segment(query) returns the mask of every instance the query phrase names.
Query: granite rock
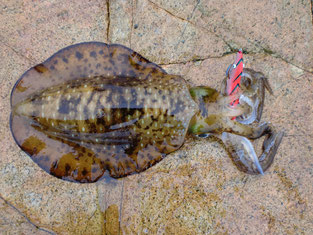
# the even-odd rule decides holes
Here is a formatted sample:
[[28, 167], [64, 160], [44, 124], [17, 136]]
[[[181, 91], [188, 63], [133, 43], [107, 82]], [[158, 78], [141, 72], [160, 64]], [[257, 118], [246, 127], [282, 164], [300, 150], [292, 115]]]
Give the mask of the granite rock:
[[[0, 228], [6, 234], [218, 234], [313, 234], [313, 187], [312, 183], [313, 169], [313, 92], [313, 45], [312, 8], [310, 1], [282, 1], [269, 2], [249, 0], [244, 3], [226, 0], [218, 1], [182, 0], [148, 0], [66, 1], [29, 1], [3, 0], [0, 4], [0, 84], [1, 88], [0, 105], [0, 148]], [[61, 48], [81, 41], [98, 41], [123, 44], [138, 52], [151, 61], [161, 64], [167, 72], [181, 75], [193, 85], [205, 85], [219, 89], [227, 67], [234, 60], [236, 49], [243, 48], [246, 67], [261, 71], [268, 77], [274, 92], [273, 96], [267, 95], [262, 120], [271, 122], [280, 130], [284, 130], [285, 135], [274, 162], [264, 176], [251, 176], [238, 171], [228, 156], [220, 141], [212, 138], [200, 139], [190, 136], [183, 147], [143, 173], [116, 180], [103, 180], [94, 184], [78, 184], [66, 182], [50, 176], [41, 169], [16, 145], [10, 132], [9, 120], [10, 110], [10, 93], [14, 84], [23, 72], [44, 60]], [[255, 143], [259, 153], [261, 139]]]

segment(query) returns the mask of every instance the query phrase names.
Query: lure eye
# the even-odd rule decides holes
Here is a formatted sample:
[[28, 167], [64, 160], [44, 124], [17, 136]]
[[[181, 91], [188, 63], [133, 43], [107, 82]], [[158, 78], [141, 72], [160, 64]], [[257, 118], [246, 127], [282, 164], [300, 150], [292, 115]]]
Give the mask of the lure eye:
[[230, 64], [227, 69], [226, 72], [226, 76], [229, 77], [230, 72], [237, 67], [236, 64]]

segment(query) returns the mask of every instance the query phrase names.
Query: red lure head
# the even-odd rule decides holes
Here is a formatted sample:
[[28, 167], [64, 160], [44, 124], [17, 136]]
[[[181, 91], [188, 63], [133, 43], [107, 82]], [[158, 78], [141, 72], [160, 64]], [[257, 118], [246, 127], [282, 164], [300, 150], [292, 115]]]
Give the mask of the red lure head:
[[[227, 88], [226, 86], [227, 93], [229, 96], [237, 93], [240, 87], [240, 83], [243, 70], [243, 65], [244, 67], [243, 60], [243, 56], [242, 49], [240, 49], [237, 53], [236, 59], [234, 64], [231, 64], [228, 68], [226, 72], [227, 80]], [[239, 103], [239, 99], [235, 99], [237, 100], [233, 100], [230, 104], [231, 106], [235, 106]], [[232, 118], [234, 120], [235, 118], [236, 117]]]
[[237, 93], [240, 86], [241, 77], [243, 70], [243, 54], [241, 48], [237, 53], [236, 59], [234, 64], [231, 64], [228, 68], [226, 73], [228, 78], [227, 81], [227, 93], [228, 95], [232, 95]]

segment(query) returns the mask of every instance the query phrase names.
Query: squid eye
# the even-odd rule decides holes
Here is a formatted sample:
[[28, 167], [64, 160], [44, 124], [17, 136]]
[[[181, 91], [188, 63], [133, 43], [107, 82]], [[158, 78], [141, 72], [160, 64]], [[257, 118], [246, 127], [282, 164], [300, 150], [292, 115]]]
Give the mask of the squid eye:
[[246, 88], [249, 88], [251, 85], [251, 79], [247, 77], [243, 77], [243, 80], [242, 78], [241, 82]]
[[202, 138], [206, 138], [212, 135], [208, 133], [203, 133], [198, 135], [197, 136], [197, 137]]

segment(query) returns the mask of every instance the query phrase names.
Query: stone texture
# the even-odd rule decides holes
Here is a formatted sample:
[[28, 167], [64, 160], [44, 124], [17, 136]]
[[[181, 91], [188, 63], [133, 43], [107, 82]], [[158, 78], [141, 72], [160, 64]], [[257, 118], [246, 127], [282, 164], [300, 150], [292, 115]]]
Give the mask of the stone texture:
[[16, 51], [23, 56], [35, 63], [48, 57], [57, 50], [64, 47], [78, 42], [94, 40], [95, 41], [103, 41], [107, 40], [107, 26], [106, 22], [107, 16], [107, 6], [105, 1], [79, 1], [71, 0], [66, 3], [54, 0], [41, 2], [35, 1], [3, 0], [0, 4], [1, 13], [0, 18], [1, 23], [0, 28], [1, 34], [0, 39], [2, 43]]
[[[197, 27], [193, 24], [188, 23], [188, 21], [170, 14], [151, 1], [139, 0], [134, 3], [133, 24], [134, 27], [131, 39], [132, 43], [131, 48], [143, 55], [149, 55], [150, 60], [160, 64], [169, 63], [175, 63], [202, 58], [209, 56], [221, 56], [227, 47], [227, 45], [216, 36], [207, 32], [207, 30]], [[213, 47], [207, 46], [209, 45], [216, 45]]]
[[4, 232], [8, 234], [36, 234], [43, 235], [49, 233], [50, 231], [43, 229], [40, 228], [34, 224], [33, 224], [23, 215], [15, 208], [11, 205], [1, 198], [0, 199], [0, 224], [2, 232]]
[[[0, 3], [0, 84], [1, 88], [0, 105], [0, 148], [0, 229], [6, 234], [207, 234], [312, 234], [313, 222], [312, 184], [313, 170], [313, 92], [313, 55], [312, 8], [310, 1], [280, 1], [269, 2], [249, 0], [244, 3], [225, 0], [221, 1], [130, 0], [88, 1], [28, 1], [5, 0]], [[16, 145], [10, 133], [9, 121], [10, 107], [10, 91], [21, 74], [32, 66], [41, 62], [58, 50], [70, 44], [89, 40], [125, 44], [152, 61], [159, 63], [170, 73], [183, 75], [192, 85], [205, 85], [219, 88], [227, 67], [234, 59], [236, 49], [243, 48], [246, 67], [261, 71], [268, 77], [274, 92], [273, 96], [267, 95], [263, 117], [263, 121], [270, 121], [279, 129], [285, 131], [285, 136], [273, 164], [263, 177], [246, 175], [238, 171], [229, 158], [221, 143], [213, 139], [198, 139], [190, 136], [182, 148], [145, 172], [118, 180], [103, 180], [95, 184], [78, 184], [61, 181], [47, 174], [34, 163]], [[260, 148], [261, 139], [255, 144]]]

